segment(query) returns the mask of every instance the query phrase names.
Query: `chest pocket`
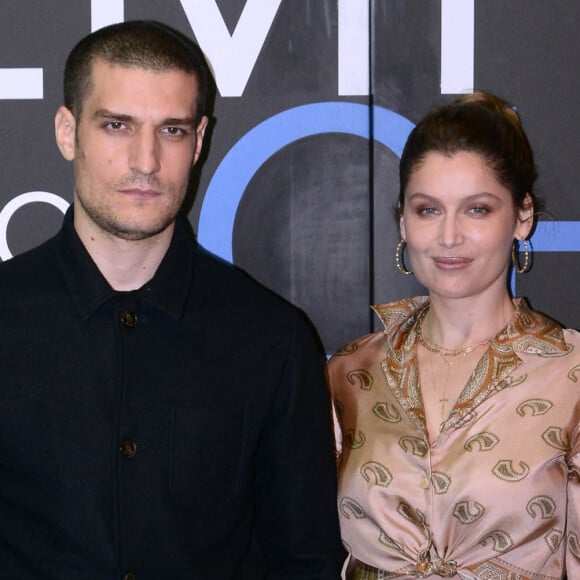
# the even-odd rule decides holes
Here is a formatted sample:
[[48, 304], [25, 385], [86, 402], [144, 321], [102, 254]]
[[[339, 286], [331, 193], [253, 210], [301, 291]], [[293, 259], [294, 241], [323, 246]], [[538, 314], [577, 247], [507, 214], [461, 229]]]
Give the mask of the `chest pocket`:
[[170, 481], [171, 491], [176, 501], [198, 508], [216, 509], [216, 505], [225, 506], [235, 500], [242, 490], [242, 471], [245, 465], [246, 417], [245, 409], [241, 407], [223, 408], [175, 408], [172, 413], [172, 448]]

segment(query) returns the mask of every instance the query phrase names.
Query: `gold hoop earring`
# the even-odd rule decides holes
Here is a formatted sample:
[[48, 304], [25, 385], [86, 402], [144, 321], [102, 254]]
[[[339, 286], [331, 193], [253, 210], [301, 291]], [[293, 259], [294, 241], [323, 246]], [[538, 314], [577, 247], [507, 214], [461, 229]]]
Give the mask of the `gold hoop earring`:
[[405, 246], [407, 242], [403, 239], [401, 239], [396, 248], [395, 257], [395, 261], [397, 269], [404, 275], [410, 275], [414, 273], [407, 269], [405, 265], [403, 255]]
[[[511, 256], [514, 269], [518, 274], [523, 274], [529, 271], [531, 266], [532, 256], [532, 249], [531, 244], [525, 239], [523, 240], [514, 240], [512, 246], [512, 252]], [[524, 260], [522, 265], [519, 258], [519, 247], [520, 241], [523, 245]]]

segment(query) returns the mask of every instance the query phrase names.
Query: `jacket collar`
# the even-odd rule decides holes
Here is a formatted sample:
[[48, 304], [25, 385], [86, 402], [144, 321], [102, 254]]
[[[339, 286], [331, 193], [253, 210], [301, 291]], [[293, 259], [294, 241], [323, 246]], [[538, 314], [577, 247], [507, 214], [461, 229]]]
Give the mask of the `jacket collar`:
[[[132, 294], [134, 299], [144, 301], [161, 310], [176, 319], [181, 317], [191, 288], [197, 244], [190, 230], [185, 217], [179, 216], [176, 221], [173, 235], [167, 252], [152, 279]], [[124, 293], [116, 292], [103, 276], [87, 251], [75, 230], [73, 220], [73, 210], [72, 205], [67, 212], [61, 229], [55, 239], [65, 283], [79, 311], [81, 318], [85, 320], [92, 316], [103, 304]]]

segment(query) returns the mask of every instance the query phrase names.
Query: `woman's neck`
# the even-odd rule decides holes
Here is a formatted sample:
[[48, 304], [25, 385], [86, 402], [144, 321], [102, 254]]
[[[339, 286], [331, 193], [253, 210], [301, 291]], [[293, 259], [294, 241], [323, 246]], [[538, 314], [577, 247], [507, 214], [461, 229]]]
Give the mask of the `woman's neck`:
[[492, 338], [505, 327], [513, 315], [514, 307], [511, 299], [506, 291], [503, 295], [497, 296], [457, 299], [442, 298], [438, 296], [432, 296], [429, 310], [423, 322], [423, 332], [430, 341], [436, 345], [450, 350], [466, 348]]

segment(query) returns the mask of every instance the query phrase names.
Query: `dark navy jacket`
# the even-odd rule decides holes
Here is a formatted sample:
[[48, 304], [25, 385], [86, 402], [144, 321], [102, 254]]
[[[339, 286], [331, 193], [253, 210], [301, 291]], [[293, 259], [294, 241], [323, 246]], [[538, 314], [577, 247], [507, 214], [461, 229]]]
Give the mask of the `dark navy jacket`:
[[178, 221], [170, 248], [153, 279], [136, 292], [114, 292], [93, 263], [74, 230], [70, 209], [60, 233], [47, 243], [0, 266], [0, 574], [1, 580], [65, 580], [295, 579], [312, 580], [338, 578], [343, 552], [339, 541], [335, 499], [335, 474], [329, 408], [320, 352], [308, 324], [298, 311], [233, 267], [208, 254], [197, 245], [184, 221]]

